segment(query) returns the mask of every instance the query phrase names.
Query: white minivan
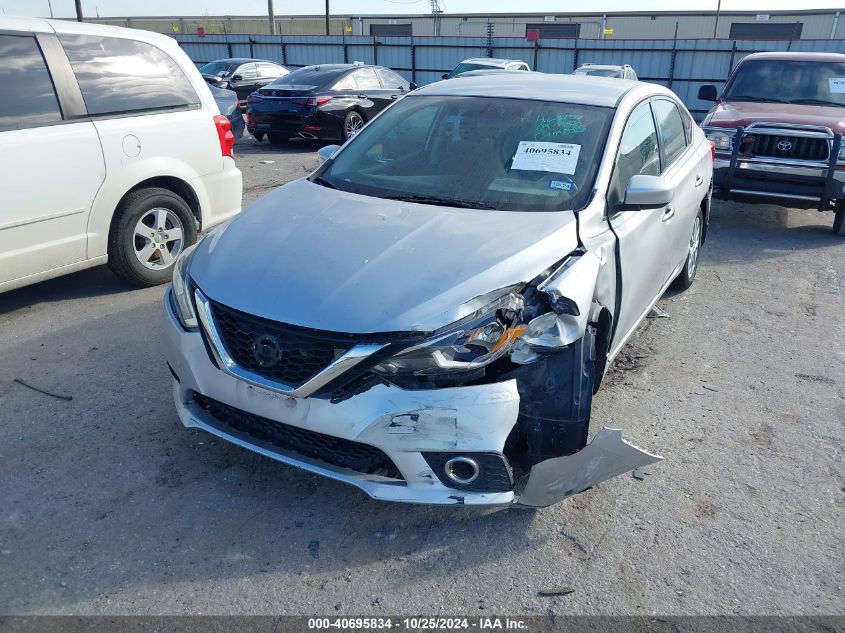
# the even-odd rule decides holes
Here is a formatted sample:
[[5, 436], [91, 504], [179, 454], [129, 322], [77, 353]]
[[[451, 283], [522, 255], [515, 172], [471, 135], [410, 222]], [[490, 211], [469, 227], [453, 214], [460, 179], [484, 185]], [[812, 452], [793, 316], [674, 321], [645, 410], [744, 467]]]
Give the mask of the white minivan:
[[207, 86], [195, 66], [172, 38], [149, 32], [82, 23], [0, 16], [0, 273], [0, 292], [107, 262], [114, 272], [136, 285], [149, 286], [169, 280], [176, 257], [196, 240], [197, 234], [237, 214], [241, 210], [242, 178], [233, 158], [234, 140], [227, 117], [221, 115]]

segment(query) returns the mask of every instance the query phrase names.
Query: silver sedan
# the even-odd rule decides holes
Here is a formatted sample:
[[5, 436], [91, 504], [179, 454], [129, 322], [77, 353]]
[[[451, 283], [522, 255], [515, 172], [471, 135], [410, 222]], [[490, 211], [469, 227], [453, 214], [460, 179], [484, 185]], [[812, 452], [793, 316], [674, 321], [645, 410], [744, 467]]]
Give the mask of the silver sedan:
[[411, 93], [384, 111], [344, 146], [321, 149], [324, 161], [312, 175], [278, 188], [181, 256], [165, 299], [167, 349], [176, 407], [182, 422], [282, 462], [357, 486], [376, 499], [421, 503], [547, 505], [660, 458], [625, 441], [619, 429], [603, 428], [589, 438], [591, 400], [611, 360], [669, 285], [685, 290], [693, 281], [707, 228], [712, 174], [712, 147], [673, 93], [659, 86], [617, 79], [525, 73], [488, 73], [437, 83]]

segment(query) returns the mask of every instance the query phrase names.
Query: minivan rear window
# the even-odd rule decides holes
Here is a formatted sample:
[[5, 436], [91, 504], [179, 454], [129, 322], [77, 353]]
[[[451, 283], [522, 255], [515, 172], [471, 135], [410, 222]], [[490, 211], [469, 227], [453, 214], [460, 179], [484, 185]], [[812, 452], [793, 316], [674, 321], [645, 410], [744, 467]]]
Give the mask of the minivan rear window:
[[0, 99], [0, 131], [12, 130], [33, 127], [61, 121], [62, 116], [51, 78], [35, 38], [31, 36], [0, 35], [0, 59], [5, 60], [0, 66], [0, 84], [9, 98]]
[[82, 35], [60, 34], [59, 38], [65, 50], [77, 79], [89, 114], [99, 115], [170, 108], [198, 104], [199, 98], [182, 70], [167, 53], [153, 45], [130, 39]]

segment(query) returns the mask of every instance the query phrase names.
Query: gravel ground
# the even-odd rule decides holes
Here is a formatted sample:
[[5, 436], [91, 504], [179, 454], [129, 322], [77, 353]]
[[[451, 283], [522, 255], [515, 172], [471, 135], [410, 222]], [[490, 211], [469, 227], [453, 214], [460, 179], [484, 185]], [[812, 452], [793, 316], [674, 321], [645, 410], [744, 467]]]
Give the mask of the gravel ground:
[[[126, 287], [103, 266], [0, 296], [0, 614], [514, 614], [845, 614], [843, 423], [845, 414], [845, 241], [830, 232], [831, 215], [773, 207], [716, 203], [698, 278], [690, 291], [660, 301], [670, 318], [647, 320], [623, 351], [594, 402], [594, 431], [605, 425], [622, 427], [630, 440], [667, 458], [641, 479], [625, 475], [545, 510], [407, 507], [372, 501], [358, 490], [277, 464], [180, 425], [174, 412], [160, 333], [161, 288], [139, 290]], [[315, 145], [300, 143], [281, 149], [246, 140], [238, 145], [247, 202], [316, 166]], [[12, 382], [17, 378], [73, 399], [51, 398]], [[542, 597], [538, 591], [572, 587], [568, 596]]]

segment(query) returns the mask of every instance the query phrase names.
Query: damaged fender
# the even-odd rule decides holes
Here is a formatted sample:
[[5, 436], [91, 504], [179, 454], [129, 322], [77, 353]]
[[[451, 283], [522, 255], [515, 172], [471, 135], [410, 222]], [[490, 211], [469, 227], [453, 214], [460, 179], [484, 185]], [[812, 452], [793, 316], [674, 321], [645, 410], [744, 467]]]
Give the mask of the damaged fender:
[[567, 456], [548, 459], [537, 464], [532, 467], [527, 484], [516, 502], [520, 505], [535, 507], [546, 507], [587, 489], [601, 482], [629, 471], [663, 460], [660, 456], [652, 454], [637, 447], [623, 439], [621, 430], [606, 427], [599, 431], [590, 443], [578, 452]]

